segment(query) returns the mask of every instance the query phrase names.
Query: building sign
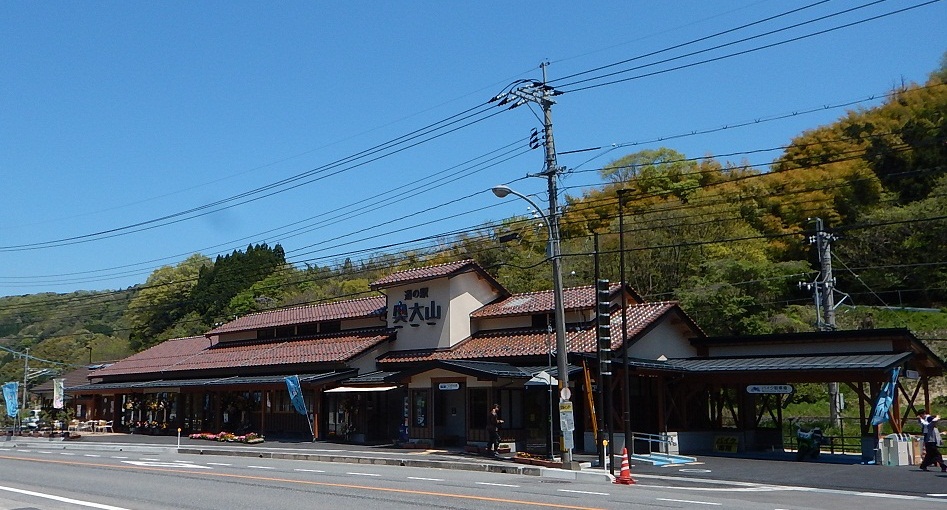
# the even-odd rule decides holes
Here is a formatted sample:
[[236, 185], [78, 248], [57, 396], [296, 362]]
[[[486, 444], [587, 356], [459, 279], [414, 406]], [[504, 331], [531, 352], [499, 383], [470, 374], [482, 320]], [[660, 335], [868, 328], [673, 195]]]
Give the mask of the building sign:
[[398, 301], [392, 308], [392, 322], [395, 327], [406, 324], [416, 327], [423, 323], [430, 325], [435, 325], [437, 320], [441, 319], [442, 307], [432, 299], [428, 300], [429, 292], [427, 287], [414, 289], [408, 289], [404, 291], [403, 299]]
[[714, 439], [714, 444], [713, 449], [715, 452], [730, 453], [738, 453], [739, 438], [736, 436], [716, 436]]
[[460, 384], [455, 382], [451, 383], [439, 383], [438, 385], [438, 389], [444, 391], [457, 390], [460, 388]]
[[791, 385], [784, 384], [782, 385], [749, 385], [746, 389], [747, 393], [754, 394], [792, 394], [795, 388]]

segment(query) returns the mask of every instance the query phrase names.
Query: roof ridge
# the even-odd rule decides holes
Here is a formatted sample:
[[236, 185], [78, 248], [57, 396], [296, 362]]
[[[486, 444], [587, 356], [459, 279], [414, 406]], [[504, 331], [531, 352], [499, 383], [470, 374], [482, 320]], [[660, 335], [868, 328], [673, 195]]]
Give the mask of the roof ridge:
[[[351, 303], [360, 301], [364, 301], [376, 299], [385, 299], [385, 296], [366, 296], [366, 297], [347, 299], [317, 303], [313, 303], [301, 305], [290, 306], [258, 311], [239, 316], [236, 319], [250, 317], [258, 315], [276, 312], [314, 308], [320, 306], [326, 306], [344, 303]], [[227, 322], [234, 322], [232, 320]]]

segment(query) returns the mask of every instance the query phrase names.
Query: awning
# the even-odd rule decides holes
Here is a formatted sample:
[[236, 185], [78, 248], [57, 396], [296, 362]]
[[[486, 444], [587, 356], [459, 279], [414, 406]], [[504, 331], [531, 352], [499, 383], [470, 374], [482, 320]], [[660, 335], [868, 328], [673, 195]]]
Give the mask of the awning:
[[342, 386], [323, 391], [326, 393], [335, 393], [358, 392], [383, 392], [392, 390], [398, 387], [396, 386], [387, 386], [365, 387], [351, 387]]
[[559, 384], [558, 380], [546, 371], [541, 371], [535, 375], [524, 384], [526, 386], [550, 386]]
[[[179, 391], [184, 388], [233, 386], [248, 386], [283, 385], [285, 380], [285, 375], [268, 375], [264, 376], [235, 376], [212, 378], [178, 379], [167, 379], [131, 382], [102, 382], [85, 384], [65, 388], [68, 393], [94, 392], [104, 390], [154, 390]], [[314, 385], [331, 383], [351, 377], [356, 372], [353, 370], [343, 370], [317, 374], [298, 374], [300, 382], [305, 385]]]

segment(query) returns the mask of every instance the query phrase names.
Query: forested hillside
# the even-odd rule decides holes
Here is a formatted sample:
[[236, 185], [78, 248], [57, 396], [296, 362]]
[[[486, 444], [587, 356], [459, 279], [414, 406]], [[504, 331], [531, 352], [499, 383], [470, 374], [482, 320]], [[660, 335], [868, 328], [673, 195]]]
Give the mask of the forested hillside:
[[[815, 322], [813, 299], [798, 283], [815, 281], [820, 269], [808, 239], [819, 219], [836, 238], [832, 247], [841, 328], [906, 326], [930, 341], [947, 338], [947, 320], [941, 311], [947, 301], [947, 64], [925, 84], [902, 86], [877, 108], [851, 111], [835, 123], [801, 133], [769, 168], [752, 168], [742, 162], [720, 161], [711, 156], [689, 157], [665, 146], [627, 155], [600, 169], [601, 187], [565, 199], [562, 224], [565, 285], [591, 285], [597, 258], [602, 277], [618, 282], [623, 258], [629, 284], [648, 300], [678, 300], [709, 335], [751, 334], [813, 330]], [[546, 229], [531, 218], [514, 218], [496, 225], [484, 225], [444, 242], [437, 249], [374, 255], [329, 267], [297, 266], [287, 263], [281, 246], [253, 245], [214, 260], [200, 254], [153, 272], [143, 284], [122, 291], [47, 294], [0, 298], [0, 346], [9, 350], [0, 361], [1, 380], [23, 380], [23, 365], [9, 352], [30, 349], [30, 354], [47, 361], [46, 366], [61, 371], [85, 362], [117, 359], [170, 338], [199, 334], [236, 316], [260, 310], [367, 295], [369, 282], [398, 269], [473, 257], [513, 292], [551, 288], [546, 258]], [[904, 307], [934, 310], [896, 311]]]

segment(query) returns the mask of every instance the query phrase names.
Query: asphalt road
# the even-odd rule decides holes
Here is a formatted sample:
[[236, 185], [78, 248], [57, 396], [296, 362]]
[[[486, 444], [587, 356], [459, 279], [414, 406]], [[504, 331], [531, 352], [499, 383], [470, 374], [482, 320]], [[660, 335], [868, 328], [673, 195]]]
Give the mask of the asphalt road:
[[[947, 508], [947, 496], [931, 496], [944, 485], [945, 476], [912, 468], [871, 466], [836, 463], [804, 463], [712, 457], [700, 458], [697, 464], [671, 467], [632, 466], [635, 485], [615, 485], [596, 478], [578, 480], [558, 477], [558, 473], [537, 476], [455, 468], [464, 463], [484, 463], [482, 459], [462, 457], [456, 452], [393, 451], [389, 449], [320, 444], [267, 443], [264, 448], [239, 448], [213, 443], [186, 443], [181, 446], [206, 446], [206, 454], [182, 454], [168, 437], [148, 445], [134, 442], [135, 436], [71, 443], [33, 439], [8, 442], [0, 445], [0, 509], [44, 508], [54, 510], [61, 508], [146, 509], [341, 508], [355, 504], [369, 508], [614, 508], [641, 507], [689, 508], [709, 506], [738, 509], [841, 508]], [[408, 467], [376, 461], [394, 455], [430, 458], [435, 466], [440, 459], [451, 460], [452, 467]], [[298, 452], [326, 451], [353, 456], [362, 452], [364, 463], [313, 461]], [[878, 487], [901, 478], [913, 482], [914, 489], [901, 488], [895, 493]], [[510, 461], [488, 461], [499, 467]], [[273, 457], [269, 453], [293, 453]]]

